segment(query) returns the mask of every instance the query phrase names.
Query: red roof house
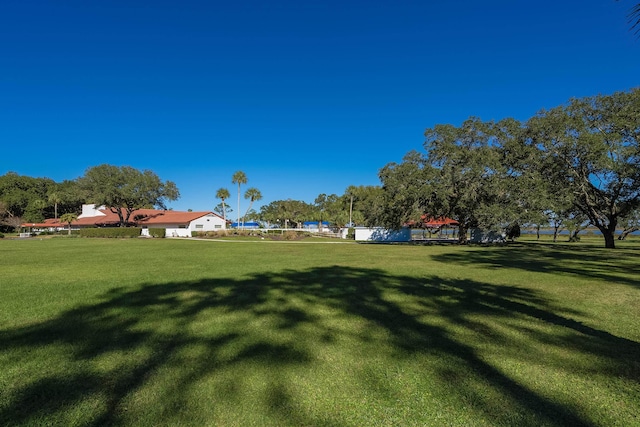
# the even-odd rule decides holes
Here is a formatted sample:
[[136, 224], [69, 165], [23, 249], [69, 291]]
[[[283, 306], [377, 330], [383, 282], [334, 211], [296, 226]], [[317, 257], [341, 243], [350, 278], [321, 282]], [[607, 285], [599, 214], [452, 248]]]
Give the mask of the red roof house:
[[[210, 211], [192, 212], [175, 211], [169, 210], [140, 209], [132, 212], [129, 219], [132, 224], [142, 228], [142, 235], [148, 235], [148, 228], [166, 228], [166, 237], [190, 237], [192, 231], [212, 231], [226, 229], [226, 221], [220, 216]], [[82, 206], [82, 213], [76, 220], [71, 223], [71, 229], [77, 229], [81, 228], [118, 226], [120, 222], [119, 216], [104, 206], [97, 207], [92, 204]], [[67, 223], [63, 223], [58, 219], [48, 219], [41, 223], [23, 223], [22, 227], [34, 229], [59, 230], [69, 227]]]

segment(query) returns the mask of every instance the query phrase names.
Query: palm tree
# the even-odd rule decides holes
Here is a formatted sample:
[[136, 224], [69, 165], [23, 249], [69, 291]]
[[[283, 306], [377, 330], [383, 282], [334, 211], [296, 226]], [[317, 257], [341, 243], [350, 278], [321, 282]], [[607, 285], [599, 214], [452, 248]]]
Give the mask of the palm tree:
[[49, 203], [53, 203], [54, 205], [54, 219], [57, 219], [58, 205], [60, 203], [63, 201], [60, 193], [56, 191], [55, 191], [48, 194], [48, 199]]
[[262, 199], [262, 196], [260, 191], [256, 188], [252, 187], [252, 188], [247, 189], [244, 195], [244, 198], [250, 200], [250, 203], [248, 208], [243, 218], [243, 225], [244, 223], [244, 219], [251, 209], [251, 207], [254, 201], [258, 201]]
[[230, 192], [225, 188], [219, 188], [216, 193], [216, 198], [221, 199], [222, 202], [223, 218], [226, 224], [226, 208], [225, 210], [226, 205], [225, 201], [230, 197]]
[[239, 227], [240, 221], [240, 188], [241, 184], [246, 184], [247, 182], [247, 178], [245, 173], [241, 171], [237, 171], [233, 174], [232, 179], [232, 183], [238, 185], [238, 202], [237, 206], [238, 210], [238, 216], [237, 223]]
[[631, 25], [632, 25], [631, 30], [635, 29], [634, 34], [639, 35], [640, 31], [640, 3], [637, 3], [631, 10], [629, 14], [629, 21]]
[[68, 224], [68, 234], [71, 235], [71, 223], [75, 221], [78, 217], [76, 214], [72, 213], [65, 213], [60, 217], [60, 221]]
[[631, 8], [628, 14], [628, 21], [631, 26], [629, 30], [634, 31], [634, 34], [640, 36], [640, 3], [638, 3]]

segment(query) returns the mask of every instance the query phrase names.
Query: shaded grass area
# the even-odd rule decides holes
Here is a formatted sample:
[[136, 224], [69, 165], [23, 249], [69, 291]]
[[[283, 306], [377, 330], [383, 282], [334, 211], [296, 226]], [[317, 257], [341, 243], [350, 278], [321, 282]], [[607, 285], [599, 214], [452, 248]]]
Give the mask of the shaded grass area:
[[549, 425], [639, 425], [637, 409], [640, 405], [640, 334], [635, 327], [640, 299], [637, 248], [632, 245], [613, 253], [588, 246], [519, 244], [508, 247], [430, 247], [359, 245], [314, 245], [172, 241], [61, 240], [0, 243], [2, 273], [0, 311], [0, 425], [303, 425], [328, 426], [397, 425]]

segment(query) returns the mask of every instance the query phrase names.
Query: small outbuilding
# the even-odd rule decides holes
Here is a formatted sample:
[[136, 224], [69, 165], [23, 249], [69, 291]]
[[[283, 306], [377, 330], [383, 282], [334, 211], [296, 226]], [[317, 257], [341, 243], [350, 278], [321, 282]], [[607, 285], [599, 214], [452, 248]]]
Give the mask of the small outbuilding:
[[355, 227], [355, 240], [358, 241], [381, 242], [391, 243], [392, 242], [409, 242], [411, 239], [411, 232], [410, 228], [404, 228], [397, 230], [393, 230], [380, 227], [373, 227], [369, 228], [365, 227]]
[[260, 229], [261, 227], [260, 223], [253, 221], [246, 221], [248, 222], [243, 222], [237, 223], [239, 222], [233, 222], [230, 224], [231, 228], [238, 229]]

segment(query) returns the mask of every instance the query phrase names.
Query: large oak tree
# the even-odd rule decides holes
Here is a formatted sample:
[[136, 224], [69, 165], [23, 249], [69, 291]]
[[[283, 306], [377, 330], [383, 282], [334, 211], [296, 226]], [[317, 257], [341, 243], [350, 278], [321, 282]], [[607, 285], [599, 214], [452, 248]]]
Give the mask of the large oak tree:
[[640, 205], [640, 88], [631, 91], [571, 100], [568, 104], [540, 113], [528, 121], [525, 144], [538, 150], [540, 155], [539, 161], [529, 166], [530, 173], [542, 173], [556, 192], [565, 192], [572, 196], [574, 207], [585, 215], [591, 224], [599, 229], [603, 236], [607, 248], [615, 248], [615, 232], [620, 218], [627, 216]]
[[425, 215], [432, 217], [451, 217], [459, 222], [459, 242], [466, 241], [468, 230], [473, 227], [499, 228], [506, 225], [512, 221], [508, 204], [516, 200], [515, 179], [509, 176], [509, 170], [501, 160], [499, 148], [495, 143], [493, 124], [472, 117], [458, 127], [451, 125], [437, 125], [425, 132], [425, 153], [410, 152], [400, 164], [390, 163], [380, 171], [386, 207], [381, 219], [385, 225], [396, 228], [411, 220], [417, 221]]
[[106, 164], [88, 168], [84, 176], [79, 179], [81, 187], [86, 191], [90, 201], [98, 205], [103, 205], [118, 215], [121, 227], [129, 224], [132, 212], [138, 209], [156, 207], [166, 210], [166, 202], [175, 200], [179, 198], [179, 192], [175, 184], [170, 181], [163, 182], [155, 173], [149, 170], [140, 171], [130, 166], [124, 166], [120, 167]]

